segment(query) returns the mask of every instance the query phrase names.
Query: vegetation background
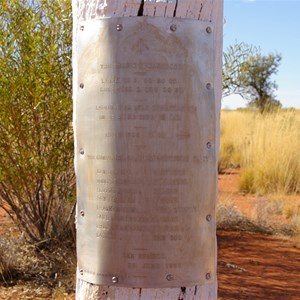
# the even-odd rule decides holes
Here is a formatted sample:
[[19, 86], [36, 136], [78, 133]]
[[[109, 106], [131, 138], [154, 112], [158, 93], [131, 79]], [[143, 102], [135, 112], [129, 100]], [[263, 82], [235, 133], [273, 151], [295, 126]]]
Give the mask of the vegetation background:
[[300, 111], [292, 109], [287, 110], [278, 109], [270, 113], [262, 114], [257, 110], [251, 108], [232, 111], [223, 110], [221, 114], [221, 137], [220, 154], [218, 166], [220, 174], [225, 173], [230, 176], [230, 172], [238, 172], [237, 190], [242, 195], [253, 195], [257, 211], [253, 217], [245, 219], [237, 209], [231, 196], [219, 197], [219, 209], [218, 214], [219, 228], [242, 228], [246, 226], [248, 230], [275, 234], [279, 233], [291, 236], [295, 239], [295, 245], [299, 246], [300, 234], [300, 203], [299, 199], [300, 185]]
[[3, 1], [0, 7], [0, 97], [1, 101], [0, 110], [0, 205], [12, 218], [29, 242], [34, 243], [39, 247], [43, 247], [61, 239], [74, 239], [73, 221], [75, 204], [73, 161], [73, 141], [71, 125], [72, 118], [71, 81], [72, 76], [71, 67], [71, 49], [72, 27], [71, 5], [70, 1], [31, 0], [22, 0], [18, 1]]
[[273, 193], [290, 194], [292, 193], [299, 194], [300, 190], [300, 158], [299, 154], [300, 146], [300, 112], [296, 110], [277, 110], [272, 113], [262, 115], [255, 110], [251, 109], [247, 110], [229, 111], [222, 111], [221, 118], [221, 140], [219, 166], [219, 171], [232, 167], [237, 168], [241, 168], [241, 176], [239, 184], [240, 192], [263, 194]]

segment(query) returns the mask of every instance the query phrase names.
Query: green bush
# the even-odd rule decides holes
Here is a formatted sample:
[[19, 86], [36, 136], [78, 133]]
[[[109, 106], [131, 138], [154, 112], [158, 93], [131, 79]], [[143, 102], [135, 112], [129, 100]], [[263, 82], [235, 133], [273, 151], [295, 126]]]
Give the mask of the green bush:
[[72, 29], [71, 1], [33, 0], [21, 0], [17, 1], [2, 1], [0, 8], [0, 128], [0, 204], [10, 215], [29, 240], [40, 245], [46, 242], [67, 237], [73, 232], [74, 190], [75, 184], [73, 166], [73, 142], [71, 126], [72, 114], [71, 87], [71, 57]]

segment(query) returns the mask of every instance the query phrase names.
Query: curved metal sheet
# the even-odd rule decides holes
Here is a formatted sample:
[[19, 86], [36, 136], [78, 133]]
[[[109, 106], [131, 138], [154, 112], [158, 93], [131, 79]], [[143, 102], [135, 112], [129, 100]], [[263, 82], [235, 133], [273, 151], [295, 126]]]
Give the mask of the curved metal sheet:
[[76, 90], [75, 120], [77, 193], [78, 202], [77, 235], [78, 266], [81, 279], [95, 284], [134, 287], [172, 287], [197, 285], [215, 279], [215, 229], [216, 159], [214, 146], [215, 136], [215, 108], [213, 86], [213, 35], [211, 23], [190, 20], [146, 17], [132, 18], [115, 18], [81, 23], [78, 33], [78, 78]]

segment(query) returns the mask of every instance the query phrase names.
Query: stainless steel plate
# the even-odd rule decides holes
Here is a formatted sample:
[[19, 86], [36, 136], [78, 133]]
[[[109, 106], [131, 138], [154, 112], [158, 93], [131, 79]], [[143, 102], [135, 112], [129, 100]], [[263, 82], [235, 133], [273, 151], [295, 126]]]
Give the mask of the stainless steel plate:
[[77, 194], [78, 201], [77, 234], [78, 266], [81, 279], [95, 284], [134, 287], [172, 287], [200, 285], [215, 278], [215, 231], [216, 159], [214, 146], [215, 136], [215, 107], [213, 85], [213, 35], [211, 23], [189, 20], [165, 18], [137, 17], [133, 18], [116, 18], [80, 23], [78, 33], [78, 59], [76, 67], [78, 71], [77, 85], [75, 89], [75, 119]]

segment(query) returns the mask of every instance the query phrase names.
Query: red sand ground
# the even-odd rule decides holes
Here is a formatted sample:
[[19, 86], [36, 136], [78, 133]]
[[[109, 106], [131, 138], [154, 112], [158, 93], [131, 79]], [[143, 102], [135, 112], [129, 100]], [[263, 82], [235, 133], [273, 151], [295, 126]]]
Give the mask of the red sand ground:
[[287, 239], [256, 234], [255, 235], [242, 233], [223, 232], [219, 232], [218, 237], [219, 255], [218, 259], [219, 299], [268, 299], [272, 300], [291, 299], [295, 300], [300, 298], [300, 249], [293, 248], [292, 243]]
[[[265, 300], [300, 300], [300, 249], [294, 247], [293, 240], [284, 237], [256, 234], [220, 231], [218, 234], [218, 265], [219, 295], [218, 299], [222, 300], [237, 299], [254, 300], [258, 299]], [[243, 195], [237, 192], [237, 182], [239, 173], [235, 170], [219, 176], [219, 190], [220, 196], [233, 202], [240, 211], [250, 217], [257, 214], [257, 203], [265, 198], [249, 195]], [[75, 299], [74, 295], [63, 294], [58, 297], [53, 297], [52, 291], [46, 288], [40, 288], [33, 283], [22, 282], [10, 288], [6, 288], [0, 285], [0, 300], [42, 299], [71, 300]], [[11, 221], [4, 212], [0, 209], [0, 236], [16, 234], [16, 231]], [[300, 197], [295, 197], [287, 200], [300, 203]]]
[[[219, 299], [244, 299], [279, 300], [283, 299], [300, 300], [300, 249], [295, 247], [294, 240], [284, 237], [238, 232], [230, 232], [218, 231], [218, 263]], [[251, 218], [257, 217], [260, 212], [260, 208], [265, 206], [267, 202], [267, 196], [243, 195], [237, 191], [238, 186], [239, 170], [229, 170], [224, 174], [219, 176], [219, 198], [227, 199], [243, 214]], [[300, 196], [284, 196], [284, 202], [295, 207], [300, 206]], [[268, 218], [273, 217], [275, 222], [279, 221], [283, 223], [287, 223], [291, 221], [282, 215], [267, 215]]]

